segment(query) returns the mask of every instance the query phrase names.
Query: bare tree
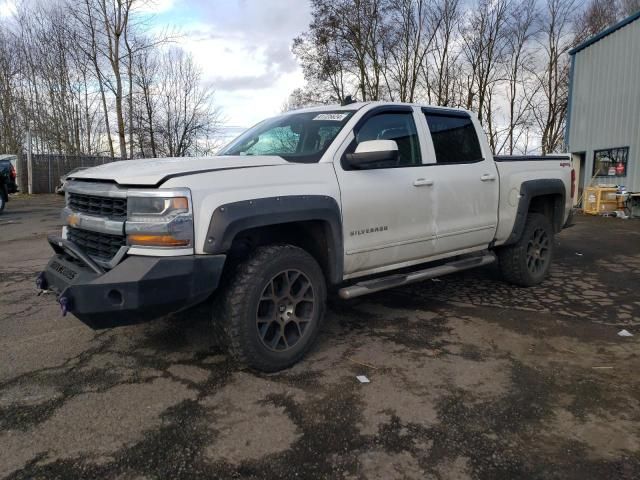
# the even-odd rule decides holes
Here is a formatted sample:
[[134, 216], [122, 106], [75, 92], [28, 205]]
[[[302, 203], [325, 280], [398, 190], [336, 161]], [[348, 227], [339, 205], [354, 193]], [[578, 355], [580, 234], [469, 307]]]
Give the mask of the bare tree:
[[509, 12], [509, 23], [507, 35], [508, 55], [508, 60], [506, 64], [506, 99], [508, 103], [508, 121], [504, 138], [501, 145], [497, 146], [496, 151], [500, 152], [506, 150], [509, 155], [514, 154], [521, 136], [529, 124], [530, 119], [532, 90], [538, 87], [531, 81], [533, 76], [531, 72], [535, 69], [535, 56], [536, 52], [531, 46], [531, 41], [537, 33], [538, 15], [536, 5], [536, 0], [524, 0]]
[[151, 50], [143, 50], [135, 59], [133, 74], [134, 82], [139, 90], [138, 104], [133, 107], [136, 113], [137, 125], [138, 146], [142, 157], [147, 157], [146, 149], [149, 148], [152, 158], [158, 155], [156, 140], [155, 126], [157, 113], [158, 97], [157, 92], [159, 89], [159, 71], [161, 67], [157, 53]]
[[318, 100], [321, 96], [317, 95], [313, 90], [314, 89], [306, 88], [297, 88], [291, 93], [281, 107], [281, 112], [284, 113], [293, 110], [299, 109], [310, 106], [322, 104], [323, 102]]
[[307, 80], [314, 81], [330, 82], [332, 95], [341, 101], [348, 94], [356, 94], [362, 101], [382, 99], [383, 68], [383, 43], [386, 33], [384, 18], [388, 0], [312, 0], [312, 20], [308, 32], [296, 38], [293, 45], [294, 52], [301, 62]]
[[23, 131], [19, 119], [17, 99], [14, 93], [17, 88], [19, 67], [16, 56], [11, 53], [15, 51], [16, 44], [10, 36], [0, 29], [0, 139], [0, 150], [6, 152], [17, 152], [20, 144]]
[[81, 0], [82, 4], [77, 4], [73, 0], [68, 3], [67, 8], [71, 15], [76, 21], [81, 31], [80, 36], [81, 41], [77, 43], [77, 48], [82, 51], [93, 67], [93, 74], [99, 90], [104, 122], [104, 132], [107, 138], [107, 143], [109, 154], [113, 159], [115, 156], [109, 114], [109, 108], [105, 88], [105, 76], [103, 72], [102, 62], [103, 52], [101, 43], [102, 37], [99, 33], [98, 17], [99, 13], [96, 6], [95, 0]]
[[439, 18], [434, 24], [430, 21], [434, 18], [428, 14], [431, 6], [426, 0], [400, 0], [388, 6], [387, 32], [383, 39], [382, 46], [383, 75], [387, 84], [388, 94], [391, 100], [397, 99], [403, 102], [413, 102], [415, 98], [422, 67], [426, 60], [427, 55], [432, 48], [434, 37], [440, 22]]
[[507, 54], [508, 44], [507, 40], [508, 36], [509, 0], [479, 0], [477, 5], [472, 9], [470, 19], [462, 34], [462, 50], [468, 67], [467, 78], [467, 84], [466, 107], [476, 111], [481, 122], [486, 123], [489, 119], [487, 113], [491, 108], [487, 105], [489, 98], [489, 92], [493, 84], [500, 79], [501, 67]]
[[161, 60], [162, 64], [160, 76], [159, 102], [162, 113], [155, 130], [162, 136], [163, 142], [162, 149], [164, 154], [172, 157], [185, 156], [197, 153], [199, 148], [199, 139], [206, 139], [215, 134], [219, 125], [221, 112], [212, 105], [213, 89], [202, 85], [200, 69], [196, 66], [191, 56], [178, 49], [171, 49], [164, 53]]
[[609, 26], [614, 24], [618, 19], [618, 4], [617, 0], [590, 0], [585, 9], [577, 18], [575, 28], [576, 32], [575, 43], [579, 43], [607, 28]]
[[106, 55], [112, 72], [112, 78], [107, 84], [115, 97], [115, 107], [116, 121], [121, 157], [127, 159], [126, 136], [123, 103], [124, 92], [121, 60], [125, 31], [127, 27], [135, 0], [117, 0], [113, 1], [101, 0], [86, 0], [90, 1], [97, 1], [100, 14], [101, 29], [105, 38], [106, 46]]
[[640, 0], [621, 0], [620, 10], [621, 16], [625, 17], [631, 15], [640, 11]]
[[[331, 101], [342, 102], [348, 93], [347, 90], [347, 78], [349, 74], [346, 70], [345, 59], [347, 55], [345, 47], [339, 38], [339, 27], [337, 21], [327, 21], [324, 17], [317, 19], [314, 14], [314, 20], [311, 24], [309, 30], [293, 40], [292, 50], [299, 60], [306, 80], [308, 84], [304, 90], [308, 95], [314, 98], [316, 102]], [[314, 3], [314, 12], [324, 11], [322, 5]]]
[[[212, 88], [204, 85], [200, 74], [192, 59], [177, 50], [167, 54], [164, 36], [150, 37], [136, 17], [132, 8], [143, 0], [62, 0], [58, 3], [28, 2], [19, 4], [14, 18], [0, 20], [0, 150], [14, 153], [20, 150], [27, 129], [32, 132], [34, 152], [74, 154], [101, 154], [106, 152], [115, 157], [111, 126], [115, 121], [119, 143], [119, 154], [124, 157], [159, 155], [171, 150], [164, 145], [176, 145], [171, 154], [184, 155], [213, 151], [217, 139], [207, 137], [214, 133], [219, 121], [219, 113], [212, 101]], [[162, 142], [158, 141], [158, 126], [163, 125]], [[172, 99], [163, 106], [161, 100], [166, 93]]]
[[[356, 94], [360, 100], [390, 99], [404, 101], [422, 101], [445, 106], [462, 106], [477, 113], [494, 152], [527, 152], [538, 147], [544, 154], [561, 148], [567, 102], [568, 80], [568, 49], [577, 42], [573, 29], [575, 17], [590, 18], [594, 26], [602, 8], [593, 5], [608, 5], [616, 0], [593, 0], [582, 17], [583, 5], [575, 0], [511, 0], [364, 0], [312, 0], [312, 21], [308, 31], [294, 40], [293, 50], [302, 65], [307, 85], [293, 93], [285, 105], [286, 109], [310, 104], [342, 100], [348, 94]], [[624, 0], [627, 13], [638, 0]]]
[[540, 133], [542, 154], [546, 154], [554, 152], [561, 148], [563, 141], [564, 125], [567, 109], [569, 61], [567, 53], [574, 41], [571, 22], [575, 8], [575, 0], [546, 0], [545, 9], [542, 13], [540, 26], [541, 34], [539, 41], [541, 48], [540, 57], [540, 66], [536, 75], [536, 80], [539, 88], [532, 100], [532, 111]]
[[432, 24], [437, 24], [434, 33], [433, 46], [426, 61], [421, 64], [427, 89], [427, 96], [430, 102], [444, 106], [454, 105], [458, 103], [455, 94], [456, 89], [455, 85], [460, 75], [460, 65], [458, 61], [460, 53], [454, 44], [459, 34], [461, 18], [460, 0], [436, 0], [431, 7]]

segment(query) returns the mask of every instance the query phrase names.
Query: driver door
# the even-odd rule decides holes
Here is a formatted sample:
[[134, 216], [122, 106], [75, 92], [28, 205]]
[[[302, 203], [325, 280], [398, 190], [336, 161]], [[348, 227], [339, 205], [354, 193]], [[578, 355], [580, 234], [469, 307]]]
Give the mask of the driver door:
[[[435, 252], [435, 227], [429, 202], [429, 184], [424, 179], [424, 168], [422, 162], [424, 147], [424, 136], [418, 133], [416, 111], [410, 106], [377, 107], [366, 113], [353, 130], [353, 134], [333, 160], [341, 192], [345, 257], [344, 268], [345, 278], [360, 276], [415, 263]], [[358, 143], [370, 140], [392, 140], [397, 143], [399, 155], [397, 163], [365, 170], [351, 170], [344, 160], [345, 153], [353, 152]]]

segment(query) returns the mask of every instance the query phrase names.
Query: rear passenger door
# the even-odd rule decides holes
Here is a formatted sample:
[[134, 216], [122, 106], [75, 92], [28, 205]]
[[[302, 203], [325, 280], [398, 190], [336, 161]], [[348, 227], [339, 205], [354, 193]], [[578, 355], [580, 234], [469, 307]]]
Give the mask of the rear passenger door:
[[436, 254], [441, 254], [488, 245], [494, 238], [497, 225], [497, 215], [499, 199], [499, 180], [496, 166], [490, 154], [485, 140], [478, 137], [474, 120], [464, 111], [424, 108], [422, 111], [432, 145], [433, 157], [425, 175], [432, 181], [432, 204], [436, 228]]

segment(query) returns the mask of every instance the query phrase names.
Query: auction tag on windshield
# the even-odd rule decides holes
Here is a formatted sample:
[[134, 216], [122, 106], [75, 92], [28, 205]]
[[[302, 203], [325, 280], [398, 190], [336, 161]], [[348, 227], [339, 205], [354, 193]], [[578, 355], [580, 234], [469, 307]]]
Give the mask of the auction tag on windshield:
[[323, 114], [319, 114], [313, 118], [313, 120], [330, 121], [341, 121], [348, 117], [350, 115], [347, 113], [325, 113]]

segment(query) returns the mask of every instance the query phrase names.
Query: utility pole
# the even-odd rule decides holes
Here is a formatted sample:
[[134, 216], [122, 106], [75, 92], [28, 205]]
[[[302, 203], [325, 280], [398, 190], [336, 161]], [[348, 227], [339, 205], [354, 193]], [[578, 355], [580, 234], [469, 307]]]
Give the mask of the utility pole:
[[33, 173], [32, 150], [32, 142], [31, 125], [29, 124], [27, 132], [27, 163], [28, 185], [28, 191], [29, 195], [33, 194]]
[[167, 135], [169, 150], [169, 157], [172, 157], [173, 155], [172, 141], [171, 122], [170, 100], [170, 96], [166, 94], [167, 100]]

